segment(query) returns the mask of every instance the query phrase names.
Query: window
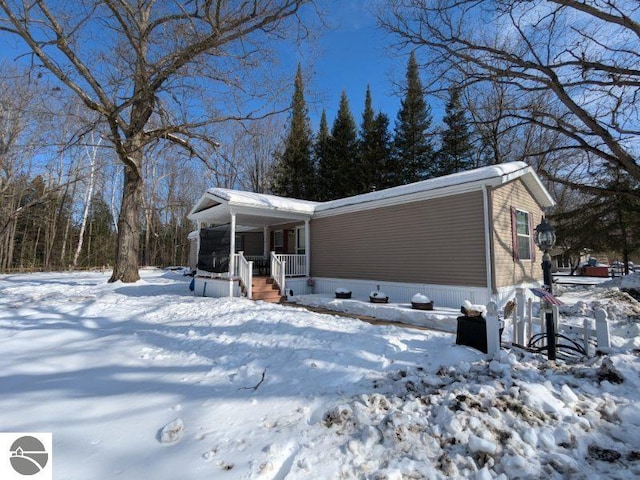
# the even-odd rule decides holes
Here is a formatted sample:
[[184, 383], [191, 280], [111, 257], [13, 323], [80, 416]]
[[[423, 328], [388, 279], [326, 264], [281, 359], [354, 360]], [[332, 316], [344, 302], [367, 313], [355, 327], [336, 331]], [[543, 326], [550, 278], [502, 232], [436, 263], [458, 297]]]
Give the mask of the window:
[[297, 227], [296, 230], [296, 253], [299, 254], [305, 254], [305, 228], [303, 227]]
[[277, 253], [283, 253], [284, 245], [284, 234], [283, 230], [276, 230], [278, 231], [274, 231], [274, 251]]
[[516, 221], [517, 243], [517, 249], [518, 259], [523, 260], [531, 260], [531, 240], [529, 214], [526, 212], [520, 210], [516, 210]]

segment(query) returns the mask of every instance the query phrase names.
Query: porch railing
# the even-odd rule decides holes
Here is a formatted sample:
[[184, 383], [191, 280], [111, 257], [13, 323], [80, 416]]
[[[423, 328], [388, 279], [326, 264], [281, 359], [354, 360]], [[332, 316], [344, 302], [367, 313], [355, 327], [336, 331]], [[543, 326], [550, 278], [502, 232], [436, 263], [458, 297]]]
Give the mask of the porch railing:
[[234, 269], [234, 276], [238, 276], [245, 288], [247, 298], [252, 299], [252, 287], [253, 265], [253, 261], [249, 261], [244, 255], [243, 252], [238, 252], [240, 253], [233, 255], [235, 256]]
[[271, 253], [281, 261], [286, 263], [285, 275], [288, 277], [299, 276], [307, 276], [306, 255], [304, 254], [275, 254]]
[[285, 294], [286, 270], [286, 261], [278, 257], [282, 257], [284, 255], [276, 255], [275, 252], [271, 252], [271, 276], [275, 281], [277, 283], [281, 293], [283, 295]]

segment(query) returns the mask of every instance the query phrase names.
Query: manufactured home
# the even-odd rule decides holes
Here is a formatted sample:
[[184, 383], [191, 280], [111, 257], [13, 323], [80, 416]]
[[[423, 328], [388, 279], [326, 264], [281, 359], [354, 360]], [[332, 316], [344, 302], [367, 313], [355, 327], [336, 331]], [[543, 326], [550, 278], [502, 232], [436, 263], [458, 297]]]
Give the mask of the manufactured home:
[[328, 202], [313, 202], [214, 187], [204, 193], [192, 209], [188, 217], [198, 223], [198, 229], [190, 235], [192, 267], [195, 271], [195, 293], [206, 296], [244, 296], [255, 299], [279, 299], [286, 296], [312, 293], [332, 295], [337, 288], [350, 289], [354, 298], [366, 299], [371, 291], [379, 288], [389, 295], [391, 302], [408, 303], [415, 293], [427, 294], [437, 306], [457, 308], [466, 300], [484, 304], [492, 300], [501, 305], [512, 296], [516, 287], [539, 285], [542, 279], [541, 256], [534, 245], [534, 228], [541, 221], [545, 209], [554, 205], [554, 201], [534, 171], [523, 162], [509, 162]]

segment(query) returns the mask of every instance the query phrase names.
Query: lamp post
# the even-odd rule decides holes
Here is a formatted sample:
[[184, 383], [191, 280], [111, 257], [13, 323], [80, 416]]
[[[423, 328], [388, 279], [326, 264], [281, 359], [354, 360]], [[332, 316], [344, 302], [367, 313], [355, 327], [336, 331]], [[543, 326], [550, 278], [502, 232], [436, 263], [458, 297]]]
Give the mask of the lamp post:
[[[542, 222], [535, 228], [535, 235], [534, 240], [537, 247], [544, 252], [542, 263], [544, 287], [551, 294], [553, 293], [551, 269], [551, 257], [549, 252], [553, 247], [556, 240], [555, 229], [547, 221], [543, 216]], [[547, 337], [548, 360], [556, 360], [556, 340], [555, 323], [553, 319], [553, 312], [548, 308], [545, 314], [545, 318]]]

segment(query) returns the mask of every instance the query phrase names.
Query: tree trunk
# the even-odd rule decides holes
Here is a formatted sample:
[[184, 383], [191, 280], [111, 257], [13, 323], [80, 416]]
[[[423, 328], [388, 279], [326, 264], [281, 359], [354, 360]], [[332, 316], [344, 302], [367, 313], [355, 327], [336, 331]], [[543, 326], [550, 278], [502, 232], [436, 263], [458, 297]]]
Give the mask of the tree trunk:
[[[67, 244], [69, 241], [69, 236], [72, 218], [72, 215], [68, 215], [65, 226], [59, 263], [62, 268], [65, 269], [68, 267], [66, 259], [66, 254]], [[74, 181], [70, 197], [70, 202], [72, 206], [75, 202], [75, 199], [77, 186], [77, 182]]]
[[[89, 183], [85, 195], [85, 202], [79, 236], [78, 241], [74, 255], [72, 264], [74, 269], [77, 268], [79, 258], [82, 250], [85, 230], [93, 196], [94, 182], [95, 181], [96, 151], [97, 147], [93, 147], [93, 152], [86, 151], [89, 157], [90, 169]], [[97, 142], [100, 146], [101, 140]]]
[[121, 281], [127, 283], [136, 281], [140, 279], [138, 271], [139, 260], [140, 228], [139, 218], [140, 214], [140, 209], [143, 204], [143, 179], [139, 173], [142, 156], [141, 152], [136, 152], [138, 169], [134, 169], [131, 165], [127, 164], [124, 169], [123, 195], [118, 222], [118, 239], [116, 247], [115, 263], [112, 275], [109, 282]]

